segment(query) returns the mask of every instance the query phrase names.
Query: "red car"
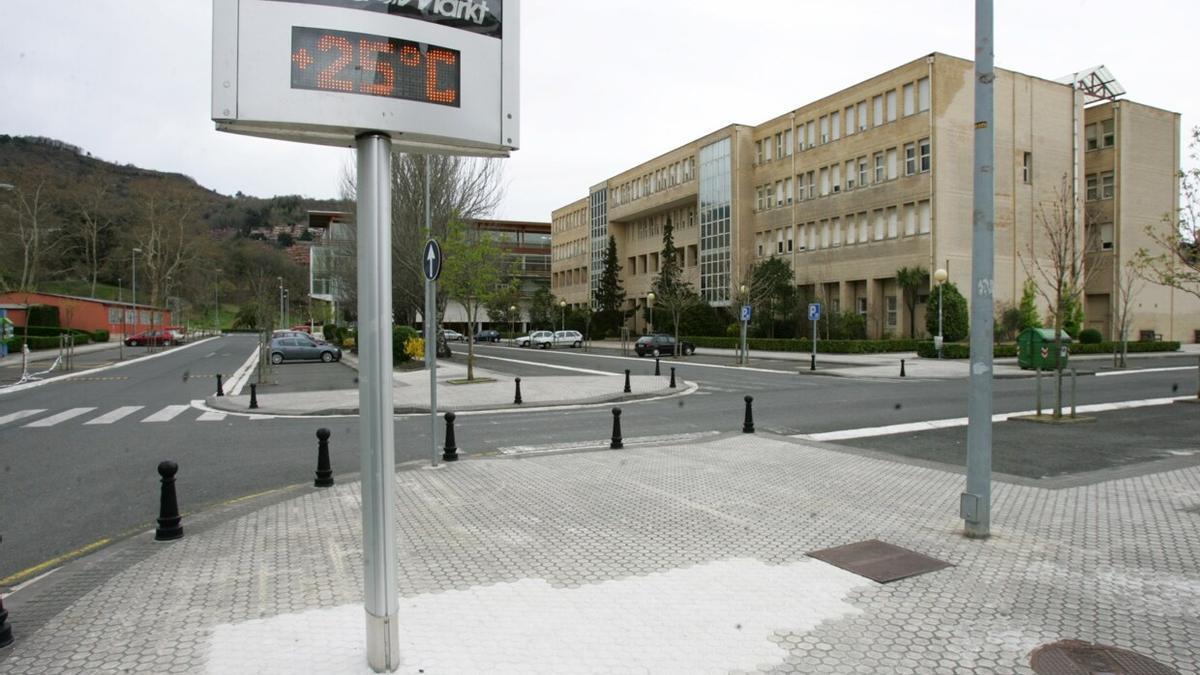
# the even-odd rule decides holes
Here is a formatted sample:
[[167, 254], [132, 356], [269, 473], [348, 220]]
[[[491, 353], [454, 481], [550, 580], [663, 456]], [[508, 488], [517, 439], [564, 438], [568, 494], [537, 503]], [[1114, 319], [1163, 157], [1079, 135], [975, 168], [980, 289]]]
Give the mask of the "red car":
[[181, 342], [174, 331], [168, 329], [160, 330], [144, 331], [131, 336], [124, 340], [125, 346], [163, 345], [170, 346]]

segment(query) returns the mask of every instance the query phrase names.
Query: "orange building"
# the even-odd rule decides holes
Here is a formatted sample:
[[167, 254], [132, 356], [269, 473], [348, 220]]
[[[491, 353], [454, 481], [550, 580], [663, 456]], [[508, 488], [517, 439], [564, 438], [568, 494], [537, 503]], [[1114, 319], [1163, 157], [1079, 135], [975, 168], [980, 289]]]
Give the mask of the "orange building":
[[148, 328], [171, 325], [171, 314], [169, 310], [142, 304], [135, 307], [132, 303], [100, 299], [39, 292], [13, 292], [0, 293], [0, 305], [6, 306], [8, 318], [17, 326], [25, 326], [27, 318], [27, 307], [34, 305], [51, 305], [59, 308], [59, 321], [63, 327], [91, 331], [103, 329], [113, 333], [131, 333]]

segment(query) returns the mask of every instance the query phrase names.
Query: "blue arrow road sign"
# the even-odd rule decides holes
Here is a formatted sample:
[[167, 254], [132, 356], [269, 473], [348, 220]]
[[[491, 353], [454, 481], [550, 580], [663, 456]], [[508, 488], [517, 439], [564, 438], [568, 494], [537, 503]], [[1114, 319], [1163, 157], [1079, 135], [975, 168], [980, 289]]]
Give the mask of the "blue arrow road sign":
[[431, 239], [426, 242], [422, 258], [423, 271], [426, 279], [432, 281], [437, 280], [440, 275], [442, 264], [442, 254], [440, 246], [436, 240]]
[[821, 303], [810, 303], [808, 306], [808, 319], [811, 321], [815, 321], [820, 319], [821, 311]]
[[740, 320], [743, 322], [747, 322], [751, 320], [752, 311], [752, 307], [749, 305], [742, 305], [741, 307]]

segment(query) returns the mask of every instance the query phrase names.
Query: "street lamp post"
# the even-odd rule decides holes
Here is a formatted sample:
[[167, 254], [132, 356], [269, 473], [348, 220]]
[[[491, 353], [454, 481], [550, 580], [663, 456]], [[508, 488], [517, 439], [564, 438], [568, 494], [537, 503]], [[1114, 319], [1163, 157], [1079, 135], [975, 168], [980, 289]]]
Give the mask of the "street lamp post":
[[216, 280], [214, 285], [215, 313], [214, 321], [216, 332], [219, 336], [221, 330], [220, 313], [219, 294], [221, 275], [223, 271], [221, 268], [216, 268]]
[[935, 349], [937, 350], [938, 358], [942, 358], [943, 330], [943, 315], [942, 292], [942, 286], [948, 278], [948, 274], [945, 269], [939, 268], [934, 273], [933, 277], [938, 286], [938, 332], [935, 338]]
[[[748, 327], [748, 319], [743, 313], [741, 322], [740, 349], [740, 364], [745, 366], [748, 362], [747, 339]], [[748, 289], [746, 285], [742, 283], [739, 287], [743, 305], [749, 304], [747, 295]]]
[[283, 322], [281, 328], [286, 328], [290, 327], [290, 296], [289, 289], [285, 288], [283, 290], [284, 309]]
[[560, 330], [565, 330], [565, 308], [567, 304], [565, 300], [561, 300], [559, 304], [560, 304]]
[[652, 333], [653, 329], [653, 304], [656, 297], [655, 292], [649, 292], [646, 297], [648, 308], [649, 306], [649, 320], [647, 328], [647, 333]]
[[121, 338], [118, 342], [119, 346], [120, 361], [124, 359], [124, 340], [127, 336], [127, 318], [126, 311], [123, 305], [123, 278], [118, 276], [118, 306], [121, 313]]
[[510, 346], [515, 345], [515, 327], [516, 313], [517, 309], [515, 305], [510, 305], [509, 309], [510, 315]]
[[140, 318], [136, 298], [136, 256], [143, 251], [139, 248], [133, 248], [131, 252], [132, 272], [132, 301], [134, 316], [134, 324], [132, 332], [136, 335], [139, 331]]
[[279, 315], [280, 329], [284, 321], [284, 301], [282, 277], [277, 277], [279, 293]]

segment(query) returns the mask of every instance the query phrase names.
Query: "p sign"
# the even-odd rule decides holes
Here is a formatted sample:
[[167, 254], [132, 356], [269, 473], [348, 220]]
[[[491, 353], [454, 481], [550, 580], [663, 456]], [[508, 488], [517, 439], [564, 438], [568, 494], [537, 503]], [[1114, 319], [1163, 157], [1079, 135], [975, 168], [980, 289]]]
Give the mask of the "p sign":
[[751, 305], [741, 305], [740, 320], [743, 322], [747, 322], [751, 321], [752, 309]]
[[808, 306], [808, 319], [811, 321], [816, 321], [820, 319], [821, 313], [821, 303], [810, 303]]

